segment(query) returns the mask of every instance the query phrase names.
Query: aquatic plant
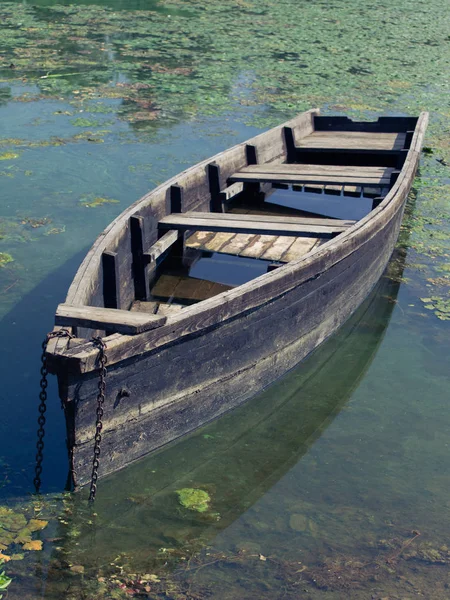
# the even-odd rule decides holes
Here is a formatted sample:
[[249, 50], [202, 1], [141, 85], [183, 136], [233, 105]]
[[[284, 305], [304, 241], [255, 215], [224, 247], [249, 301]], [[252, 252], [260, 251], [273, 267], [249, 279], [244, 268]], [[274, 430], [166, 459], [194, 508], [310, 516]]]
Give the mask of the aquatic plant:
[[80, 204], [88, 208], [95, 208], [107, 204], [117, 204], [120, 202], [117, 200], [100, 197], [93, 197], [89, 196], [79, 200]]
[[42, 550], [42, 541], [32, 539], [32, 534], [45, 528], [49, 522], [45, 520], [32, 518], [28, 520], [23, 513], [4, 506], [0, 506], [0, 558], [6, 561], [23, 559], [24, 555], [13, 552], [14, 553], [3, 554], [11, 546], [14, 550], [19, 544], [24, 550], [33, 551]]
[[[3, 570], [1, 571], [0, 572], [0, 592], [2, 592], [6, 590], [11, 583], [12, 579], [6, 576], [4, 570]], [[0, 559], [0, 566], [4, 563], [4, 559]], [[0, 600], [3, 598], [3, 594], [0, 594]]]
[[4, 161], [7, 160], [12, 160], [17, 158], [21, 155], [19, 153], [15, 152], [7, 152], [0, 154], [0, 160]]
[[200, 489], [194, 488], [182, 488], [184, 489], [177, 490], [178, 500], [181, 505], [185, 508], [198, 512], [202, 513], [208, 510], [211, 499], [209, 494], [205, 491]]
[[9, 254], [4, 252], [0, 252], [0, 268], [13, 261], [14, 260], [12, 256]]

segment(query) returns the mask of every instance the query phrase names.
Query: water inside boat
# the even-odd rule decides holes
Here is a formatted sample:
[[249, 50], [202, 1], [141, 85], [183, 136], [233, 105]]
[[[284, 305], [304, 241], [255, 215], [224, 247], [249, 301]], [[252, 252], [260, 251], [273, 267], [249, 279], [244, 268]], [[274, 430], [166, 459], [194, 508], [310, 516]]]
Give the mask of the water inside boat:
[[[135, 301], [130, 310], [147, 312], [167, 316], [179, 312], [183, 307], [194, 304], [249, 281], [304, 255], [340, 232], [334, 233], [327, 237], [312, 234], [300, 237], [281, 235], [204, 231], [191, 231], [186, 234], [184, 245], [174, 244], [162, 262], [158, 265], [151, 288], [151, 296], [147, 302]], [[294, 186], [275, 184], [258, 193], [258, 201], [244, 190], [233, 198], [225, 207], [225, 214], [235, 215], [239, 218], [253, 216], [280, 217], [303, 217], [323, 222], [324, 217], [328, 219], [357, 221], [365, 216], [372, 210], [374, 198], [378, 198], [383, 191], [379, 188], [364, 188], [353, 186], [326, 186], [322, 185]]]

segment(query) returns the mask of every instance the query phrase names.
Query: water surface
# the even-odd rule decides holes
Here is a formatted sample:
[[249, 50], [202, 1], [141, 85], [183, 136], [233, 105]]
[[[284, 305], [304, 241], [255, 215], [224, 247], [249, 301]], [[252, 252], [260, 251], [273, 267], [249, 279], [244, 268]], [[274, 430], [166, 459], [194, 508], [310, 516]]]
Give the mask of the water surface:
[[[449, 446], [448, 373], [450, 300], [449, 201], [449, 86], [448, 77], [450, 14], [438, 0], [363, 3], [358, 0], [314, 2], [232, 0], [147, 2], [36, 2], [0, 2], [0, 317], [1, 352], [0, 501], [28, 519], [34, 515], [50, 523], [30, 536], [43, 541], [42, 550], [23, 549], [25, 542], [3, 543], [0, 552], [16, 558], [2, 566], [12, 579], [9, 598], [124, 598], [139, 594], [152, 598], [363, 598], [448, 597]], [[66, 475], [64, 426], [54, 382], [50, 385], [43, 498], [33, 503], [27, 498], [32, 478], [40, 345], [80, 261], [97, 234], [128, 205], [156, 185], [190, 165], [315, 105], [325, 112], [372, 119], [380, 114], [416, 114], [425, 108], [432, 114], [419, 176], [410, 197], [397, 257], [381, 287], [345, 328], [291, 374], [234, 413], [102, 483], [94, 517], [86, 507], [84, 497], [61, 497]], [[208, 509], [201, 513], [182, 507], [177, 490], [200, 489], [209, 496]]]

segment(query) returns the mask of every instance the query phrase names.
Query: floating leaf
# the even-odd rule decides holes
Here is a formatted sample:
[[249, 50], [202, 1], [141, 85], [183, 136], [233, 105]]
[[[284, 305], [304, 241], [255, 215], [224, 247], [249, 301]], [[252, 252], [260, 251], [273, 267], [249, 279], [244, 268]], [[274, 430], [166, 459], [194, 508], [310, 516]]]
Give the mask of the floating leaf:
[[43, 544], [41, 540], [34, 540], [24, 544], [23, 547], [24, 550], [34, 551], [38, 551], [42, 550], [42, 548]]
[[43, 529], [48, 526], [48, 521], [35, 519], [31, 519], [28, 523], [27, 527], [31, 532], [35, 532]]

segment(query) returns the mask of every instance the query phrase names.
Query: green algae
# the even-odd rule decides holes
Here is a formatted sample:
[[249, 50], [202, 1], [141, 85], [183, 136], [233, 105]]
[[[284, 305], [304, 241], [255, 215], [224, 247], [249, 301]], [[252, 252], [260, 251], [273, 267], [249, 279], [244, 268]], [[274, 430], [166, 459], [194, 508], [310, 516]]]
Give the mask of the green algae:
[[206, 512], [208, 510], [211, 499], [209, 494], [205, 491], [200, 489], [192, 488], [184, 488], [176, 491], [179, 503], [186, 509], [202, 513]]
[[0, 154], [0, 160], [4, 161], [7, 160], [13, 160], [19, 157], [20, 155], [19, 153], [13, 152], [7, 152]]
[[0, 252], [0, 268], [4, 267], [11, 262], [13, 262], [14, 259], [13, 258], [10, 254], [4, 252]]
[[90, 195], [80, 199], [79, 204], [87, 208], [94, 208], [108, 204], [117, 204], [120, 202], [114, 199], [106, 198]]

